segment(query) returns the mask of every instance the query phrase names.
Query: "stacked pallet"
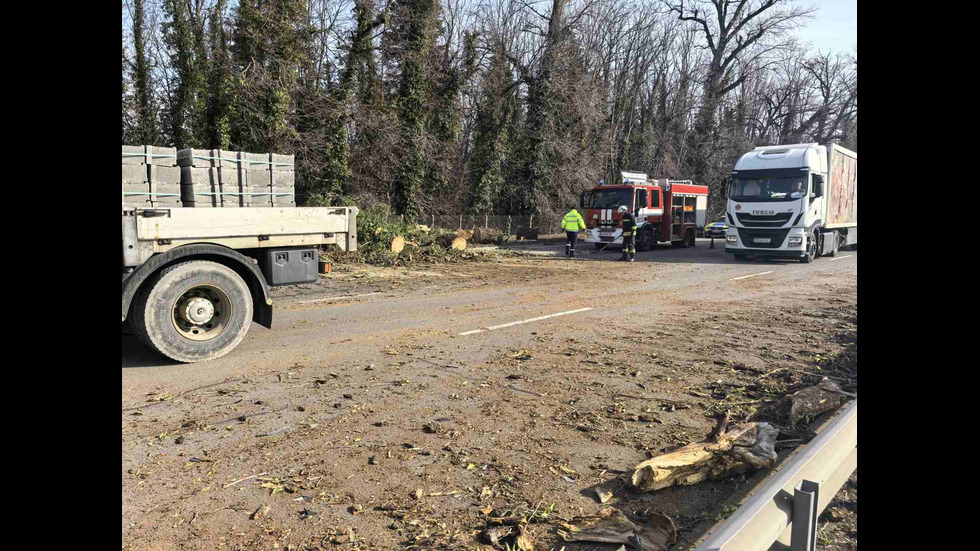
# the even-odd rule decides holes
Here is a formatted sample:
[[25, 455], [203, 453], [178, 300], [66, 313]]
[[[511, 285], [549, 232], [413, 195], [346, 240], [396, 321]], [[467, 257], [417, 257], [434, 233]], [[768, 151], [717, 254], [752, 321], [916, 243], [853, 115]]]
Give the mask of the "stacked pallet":
[[293, 168], [294, 156], [265, 153], [254, 153], [220, 150], [181, 149], [177, 154], [177, 161], [181, 168], [182, 197], [185, 205], [200, 207], [278, 207], [295, 206], [295, 174]]
[[149, 145], [133, 146], [122, 145], [122, 205], [147, 208], [160, 207], [182, 207], [180, 168], [177, 166], [176, 149]]
[[196, 207], [236, 207], [249, 206], [246, 197], [247, 190], [245, 165], [240, 160], [241, 152], [216, 149], [211, 150], [191, 149], [183, 149], [177, 152], [177, 163], [180, 168], [180, 178], [182, 199], [185, 206]]
[[244, 158], [248, 165], [247, 177], [250, 201], [250, 206], [286, 207], [295, 205], [295, 185], [294, 156], [271, 153], [244, 153]]

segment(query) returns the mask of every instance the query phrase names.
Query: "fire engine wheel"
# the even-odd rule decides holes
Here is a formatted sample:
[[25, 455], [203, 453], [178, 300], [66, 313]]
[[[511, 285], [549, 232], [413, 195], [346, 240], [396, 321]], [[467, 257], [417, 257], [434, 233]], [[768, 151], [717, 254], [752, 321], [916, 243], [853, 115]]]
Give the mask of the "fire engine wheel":
[[649, 228], [645, 228], [641, 233], [638, 241], [636, 246], [638, 251], [645, 252], [651, 250], [653, 246], [653, 231]]
[[188, 261], [168, 267], [141, 287], [134, 301], [132, 324], [137, 337], [147, 346], [174, 360], [186, 363], [215, 359], [228, 353], [238, 345], [247, 332], [252, 316], [252, 298], [247, 284], [236, 272], [224, 265], [207, 261]]

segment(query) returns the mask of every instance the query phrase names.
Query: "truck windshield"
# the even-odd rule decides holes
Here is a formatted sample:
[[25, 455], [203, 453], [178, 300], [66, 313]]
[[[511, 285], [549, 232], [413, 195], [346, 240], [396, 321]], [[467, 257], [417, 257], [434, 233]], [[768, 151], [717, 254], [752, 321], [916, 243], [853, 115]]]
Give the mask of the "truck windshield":
[[586, 203], [586, 208], [617, 208], [623, 204], [628, 208], [632, 208], [633, 189], [606, 189], [604, 190], [595, 190], [590, 194]]
[[802, 177], [788, 177], [784, 178], [767, 178], [739, 179], [732, 182], [731, 200], [746, 202], [758, 201], [762, 202], [769, 201], [783, 201], [798, 200], [804, 196], [806, 187]]

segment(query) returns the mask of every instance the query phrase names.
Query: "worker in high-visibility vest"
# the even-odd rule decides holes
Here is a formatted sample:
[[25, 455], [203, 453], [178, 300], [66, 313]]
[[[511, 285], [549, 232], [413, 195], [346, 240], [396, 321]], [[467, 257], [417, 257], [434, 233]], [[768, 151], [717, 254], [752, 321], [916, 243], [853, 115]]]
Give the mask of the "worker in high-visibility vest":
[[577, 240], [579, 231], [586, 229], [585, 221], [573, 205], [571, 209], [563, 218], [560, 224], [561, 228], [566, 231], [567, 238], [565, 254], [569, 257], [574, 258], [575, 254], [575, 247]]
[[626, 206], [622, 205], [618, 208], [618, 212], [622, 215], [622, 230], [623, 244], [621, 261], [629, 261], [633, 263], [636, 251], [635, 244], [636, 232], [638, 224], [634, 215], [628, 211]]

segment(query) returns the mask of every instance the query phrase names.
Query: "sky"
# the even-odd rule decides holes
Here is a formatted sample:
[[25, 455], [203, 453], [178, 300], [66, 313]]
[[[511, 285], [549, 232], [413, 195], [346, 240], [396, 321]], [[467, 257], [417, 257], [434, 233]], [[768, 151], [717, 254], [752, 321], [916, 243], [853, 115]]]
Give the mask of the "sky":
[[814, 48], [824, 53], [829, 50], [835, 53], [853, 53], [857, 42], [857, 0], [819, 0], [811, 4], [819, 8], [814, 18], [807, 26], [796, 31], [801, 41], [811, 43]]

